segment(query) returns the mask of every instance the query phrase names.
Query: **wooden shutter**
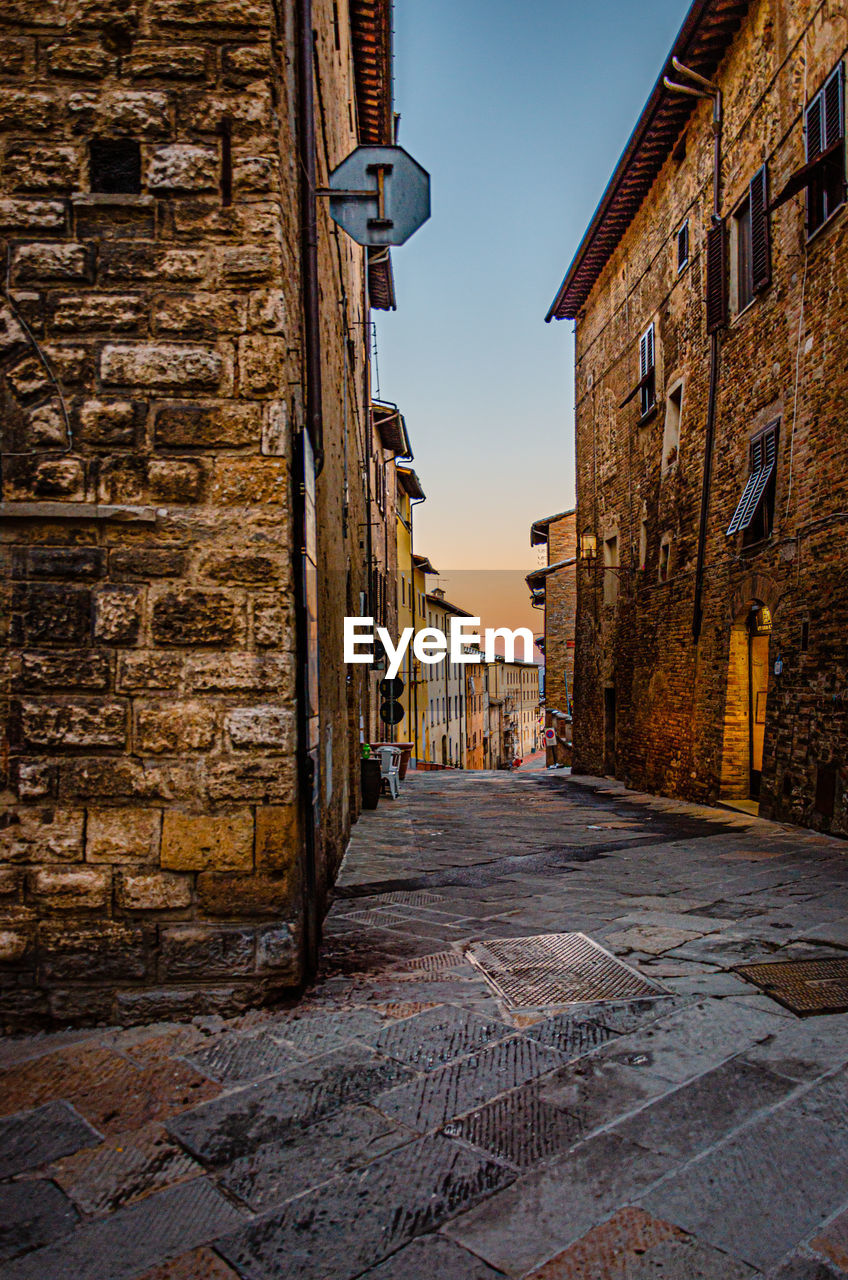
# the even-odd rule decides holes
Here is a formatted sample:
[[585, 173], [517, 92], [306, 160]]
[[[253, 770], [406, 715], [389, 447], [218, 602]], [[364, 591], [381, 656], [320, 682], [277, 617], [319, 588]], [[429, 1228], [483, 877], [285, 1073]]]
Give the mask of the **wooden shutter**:
[[689, 254], [689, 228], [687, 220], [680, 229], [677, 236], [677, 267], [679, 273], [688, 262]]
[[823, 151], [843, 137], [844, 128], [843, 81], [843, 65], [841, 61], [824, 86], [820, 95], [823, 105]]
[[654, 326], [652, 322], [640, 339], [640, 383], [644, 381], [654, 369], [655, 365], [654, 332]]
[[823, 111], [824, 100], [823, 91], [820, 91], [809, 105], [806, 112], [805, 133], [805, 148], [807, 161], [813, 160], [819, 156], [823, 149], [824, 126]]
[[770, 231], [768, 201], [768, 181], [767, 166], [763, 165], [752, 178], [749, 187], [749, 201], [751, 224], [751, 250], [752, 282], [754, 293], [767, 289], [771, 281]]
[[711, 334], [725, 325], [727, 308], [726, 283], [726, 242], [724, 221], [720, 220], [712, 225], [707, 234], [706, 304], [707, 331]]

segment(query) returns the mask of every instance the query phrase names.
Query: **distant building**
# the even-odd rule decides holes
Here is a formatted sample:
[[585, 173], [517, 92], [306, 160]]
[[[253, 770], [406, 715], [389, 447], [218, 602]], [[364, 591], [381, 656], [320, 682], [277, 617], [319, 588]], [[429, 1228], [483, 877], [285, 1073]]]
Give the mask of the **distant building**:
[[546, 565], [526, 576], [533, 605], [544, 610], [544, 634], [541, 646], [545, 659], [544, 695], [546, 708], [568, 714], [572, 709], [577, 597], [576, 524], [576, 507], [558, 514], [536, 521], [531, 527], [530, 547], [544, 545], [546, 549]]
[[486, 768], [485, 745], [488, 734], [488, 724], [489, 706], [486, 679], [486, 663], [481, 660], [479, 663], [468, 664], [465, 668], [466, 696], [466, 718], [465, 733], [466, 737], [465, 768], [477, 770]]
[[[443, 661], [424, 666], [424, 690], [427, 708], [426, 743], [425, 760], [442, 766], [465, 767], [465, 666], [446, 657]], [[451, 618], [473, 616], [446, 600], [443, 589], [437, 588], [426, 596], [427, 626], [449, 634]]]

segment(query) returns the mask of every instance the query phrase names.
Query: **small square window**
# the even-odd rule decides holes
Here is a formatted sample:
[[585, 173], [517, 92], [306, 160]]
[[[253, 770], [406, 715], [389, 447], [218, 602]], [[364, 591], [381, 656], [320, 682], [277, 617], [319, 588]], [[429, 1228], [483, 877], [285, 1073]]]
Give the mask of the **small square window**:
[[682, 272], [688, 263], [689, 257], [689, 225], [687, 219], [678, 231], [677, 236], [677, 270], [678, 274]]
[[141, 194], [141, 160], [139, 143], [131, 139], [91, 139], [89, 146], [90, 176], [90, 190], [94, 193], [123, 194]]

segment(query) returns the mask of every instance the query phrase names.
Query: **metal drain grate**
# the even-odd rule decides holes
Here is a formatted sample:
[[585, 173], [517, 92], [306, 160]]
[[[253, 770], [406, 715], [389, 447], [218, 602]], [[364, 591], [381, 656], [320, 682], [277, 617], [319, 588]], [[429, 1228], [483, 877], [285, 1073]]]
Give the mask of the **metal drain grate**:
[[627, 965], [581, 932], [490, 940], [472, 943], [467, 950], [468, 958], [476, 965], [502, 998], [512, 1007], [527, 1008], [656, 997], [668, 994], [668, 990]]
[[787, 1009], [800, 1015], [848, 1012], [848, 956], [796, 961], [757, 963], [735, 967], [735, 972]]

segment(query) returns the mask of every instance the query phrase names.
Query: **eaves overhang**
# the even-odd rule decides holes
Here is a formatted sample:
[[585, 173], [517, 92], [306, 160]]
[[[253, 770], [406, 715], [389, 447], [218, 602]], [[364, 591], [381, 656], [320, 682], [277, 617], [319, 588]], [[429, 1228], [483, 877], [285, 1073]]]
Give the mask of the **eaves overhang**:
[[397, 306], [392, 262], [389, 247], [368, 248], [367, 255], [368, 283], [368, 298], [372, 309], [388, 311], [395, 311]]
[[349, 6], [352, 42], [359, 143], [363, 145], [391, 145], [394, 141], [394, 128], [392, 82], [392, 0], [350, 0]]
[[414, 470], [398, 467], [396, 467], [398, 481], [411, 499], [420, 501], [425, 500], [426, 496], [422, 488], [419, 480]]
[[397, 457], [403, 457], [407, 461], [411, 459], [411, 448], [404, 417], [394, 406], [385, 405], [373, 401], [371, 408], [373, 425], [379, 435], [383, 448], [390, 451]]
[[698, 99], [665, 89], [662, 78], [680, 79], [672, 64], [675, 58], [704, 77], [712, 78], [748, 11], [748, 0], [694, 0], [659, 76], [545, 319], [576, 319], [599, 276], [627, 230], [687, 124]]
[[525, 576], [525, 581], [532, 590], [543, 586], [545, 578], [565, 568], [573, 567], [577, 563], [576, 558], [568, 558], [534, 571]]
[[543, 518], [536, 521], [531, 525], [531, 532], [530, 543], [531, 547], [548, 542], [548, 527], [553, 523], [575, 513], [577, 509], [573, 507], [549, 517]]
[[412, 559], [416, 568], [427, 574], [438, 575], [438, 571], [432, 564], [428, 557], [417, 554], [413, 554]]

